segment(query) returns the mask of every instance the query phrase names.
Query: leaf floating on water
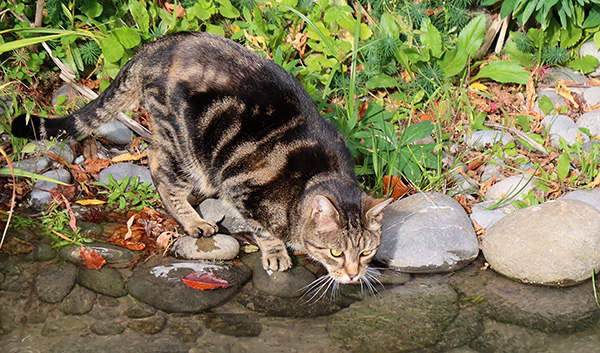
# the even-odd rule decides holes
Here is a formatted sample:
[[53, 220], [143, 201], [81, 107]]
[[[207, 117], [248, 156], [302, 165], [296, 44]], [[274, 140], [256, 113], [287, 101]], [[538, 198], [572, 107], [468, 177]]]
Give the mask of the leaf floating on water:
[[79, 251], [79, 255], [83, 258], [83, 264], [90, 269], [99, 270], [106, 264], [106, 260], [100, 255], [92, 249], [89, 250], [82, 246]]
[[202, 290], [210, 290], [218, 288], [226, 288], [230, 286], [229, 282], [223, 279], [218, 277], [214, 274], [210, 272], [199, 271], [197, 272], [193, 272], [180, 279], [183, 283], [192, 288]]

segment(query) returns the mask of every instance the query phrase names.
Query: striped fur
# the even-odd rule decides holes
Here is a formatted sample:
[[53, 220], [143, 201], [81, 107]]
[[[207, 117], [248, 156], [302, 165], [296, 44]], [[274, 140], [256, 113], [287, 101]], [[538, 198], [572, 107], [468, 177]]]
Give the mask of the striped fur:
[[[292, 265], [285, 246], [306, 251], [309, 255], [325, 264], [333, 278], [341, 282], [355, 281], [363, 275], [379, 244], [381, 215], [388, 200], [375, 200], [363, 194], [356, 182], [352, 158], [341, 135], [334, 127], [320, 116], [310, 97], [296, 80], [282, 68], [233, 42], [213, 34], [188, 32], [168, 36], [144, 47], [125, 65], [109, 88], [88, 105], [65, 117], [50, 119], [32, 117], [32, 124], [26, 126], [23, 115], [13, 121], [13, 135], [27, 137], [81, 137], [89, 135], [106, 122], [115, 119], [118, 112], [140, 103], [147, 109], [152, 120], [153, 139], [149, 153], [151, 173], [165, 207], [190, 236], [209, 236], [218, 230], [214, 222], [202, 219], [185, 199], [195, 187], [208, 196], [217, 195], [237, 209], [254, 231], [255, 238], [262, 251], [264, 269], [285, 270]], [[342, 256], [333, 256], [331, 249], [342, 251]]]

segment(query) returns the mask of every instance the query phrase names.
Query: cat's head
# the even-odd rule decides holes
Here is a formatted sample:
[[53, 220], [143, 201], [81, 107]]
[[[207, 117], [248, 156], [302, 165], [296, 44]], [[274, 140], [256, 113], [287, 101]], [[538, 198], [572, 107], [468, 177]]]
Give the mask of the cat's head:
[[322, 263], [327, 269], [331, 277], [338, 282], [343, 283], [356, 282], [364, 276], [370, 262], [379, 248], [381, 236], [381, 222], [384, 209], [393, 199], [375, 199], [366, 195], [362, 195], [361, 210], [345, 210], [324, 195], [315, 195], [310, 205], [310, 212], [306, 212], [306, 221], [303, 234], [303, 246], [308, 255]]

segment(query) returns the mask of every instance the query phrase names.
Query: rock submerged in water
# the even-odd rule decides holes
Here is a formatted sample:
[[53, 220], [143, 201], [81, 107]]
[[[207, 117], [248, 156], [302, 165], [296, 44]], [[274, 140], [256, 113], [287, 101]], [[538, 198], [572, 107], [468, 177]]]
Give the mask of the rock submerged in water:
[[51, 267], [46, 268], [40, 271], [36, 277], [35, 284], [35, 291], [41, 301], [52, 304], [61, 302], [69, 293], [75, 284], [77, 270], [74, 265], [67, 263], [62, 263]]
[[[245, 265], [220, 265], [170, 259], [166, 258], [152, 260], [135, 270], [128, 281], [129, 293], [135, 298], [167, 313], [198, 313], [220, 305], [228, 300], [249, 279], [251, 272]], [[179, 280], [189, 274], [198, 271], [205, 271], [210, 272], [230, 283], [229, 287], [210, 290], [202, 290], [191, 288]]]
[[178, 238], [173, 246], [172, 251], [176, 257], [191, 260], [231, 260], [238, 256], [239, 250], [239, 244], [237, 240], [229, 235], [219, 234], [215, 234], [214, 236], [208, 237], [195, 238], [190, 236], [186, 236]]
[[559, 199], [523, 209], [504, 217], [489, 228], [483, 239], [483, 254], [494, 270], [508, 277], [522, 282], [560, 286], [577, 284], [591, 277], [593, 271], [598, 272], [600, 268], [600, 212], [594, 207], [584, 202], [566, 199]]
[[463, 267], [474, 260], [479, 252], [479, 244], [471, 222], [465, 211], [457, 201], [443, 194], [437, 193], [421, 193], [398, 201], [387, 207], [382, 222], [382, 235], [381, 244], [375, 258], [389, 266], [405, 272], [444, 272], [453, 271]]

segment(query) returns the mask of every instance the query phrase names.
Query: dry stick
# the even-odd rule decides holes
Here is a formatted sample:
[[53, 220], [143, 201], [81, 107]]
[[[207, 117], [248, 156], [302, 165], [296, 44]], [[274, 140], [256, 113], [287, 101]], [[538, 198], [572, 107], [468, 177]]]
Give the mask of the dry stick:
[[503, 130], [507, 130], [511, 133], [516, 135], [527, 142], [539, 153], [544, 155], [548, 155], [548, 153], [544, 147], [521, 131], [513, 128], [496, 123], [490, 122], [484, 122], [483, 126], [484, 125], [491, 128]]
[[494, 52], [498, 55], [502, 50], [504, 46], [505, 39], [509, 21], [511, 15], [507, 15], [502, 21], [502, 25], [498, 38]]
[[4, 157], [7, 161], [13, 180], [13, 184], [11, 201], [8, 216], [4, 230], [0, 239], [0, 250], [2, 247], [14, 212], [14, 208], [16, 203], [16, 178], [14, 172], [14, 167], [11, 160], [6, 153], [3, 148], [0, 147], [0, 152]]

